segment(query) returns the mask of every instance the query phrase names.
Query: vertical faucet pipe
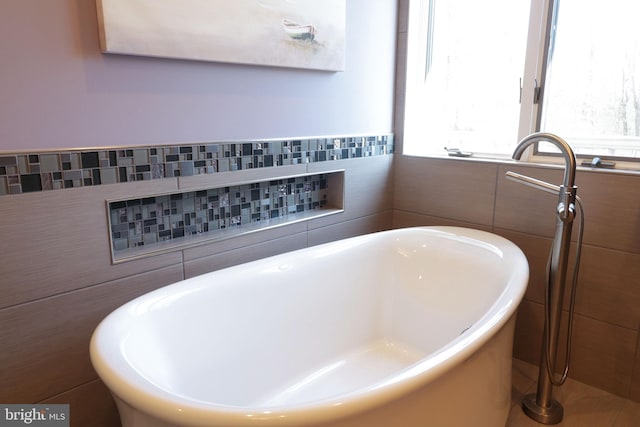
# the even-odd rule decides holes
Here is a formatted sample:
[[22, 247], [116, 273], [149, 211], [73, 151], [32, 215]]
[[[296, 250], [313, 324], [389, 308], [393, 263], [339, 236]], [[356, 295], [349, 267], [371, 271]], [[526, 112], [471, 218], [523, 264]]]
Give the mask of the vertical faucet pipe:
[[559, 187], [556, 228], [550, 257], [549, 276], [545, 305], [545, 325], [540, 364], [537, 391], [535, 395], [526, 396], [523, 402], [523, 410], [531, 418], [543, 424], [556, 424], [562, 421], [563, 415], [562, 405], [554, 399], [552, 395], [554, 382], [553, 377], [555, 370], [562, 309], [562, 301], [564, 293], [571, 238], [572, 225], [575, 214], [576, 189], [575, 184], [576, 159], [572, 149], [562, 138], [550, 133], [534, 133], [521, 140], [513, 154], [514, 160], [519, 160], [526, 149], [533, 144], [540, 141], [546, 141], [555, 145], [561, 152], [565, 161], [565, 169], [563, 185]]

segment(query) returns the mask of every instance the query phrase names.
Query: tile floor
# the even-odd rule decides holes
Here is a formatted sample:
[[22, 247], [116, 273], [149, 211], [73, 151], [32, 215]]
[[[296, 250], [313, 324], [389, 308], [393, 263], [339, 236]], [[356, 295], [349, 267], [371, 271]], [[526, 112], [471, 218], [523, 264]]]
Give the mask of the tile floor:
[[[573, 380], [569, 378], [562, 387], [554, 389], [554, 397], [564, 406], [564, 420], [556, 426], [564, 427], [635, 427], [640, 426], [640, 403], [634, 402], [582, 383]], [[514, 358], [513, 364], [512, 393], [512, 407], [506, 427], [539, 427], [543, 425], [530, 419], [522, 412], [521, 403], [524, 395], [535, 392], [536, 388], [538, 367]]]

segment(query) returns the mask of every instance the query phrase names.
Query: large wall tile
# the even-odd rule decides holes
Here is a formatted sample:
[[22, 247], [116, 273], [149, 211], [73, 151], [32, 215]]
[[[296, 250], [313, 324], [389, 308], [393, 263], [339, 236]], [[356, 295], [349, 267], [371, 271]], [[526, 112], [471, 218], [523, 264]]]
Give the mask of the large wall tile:
[[232, 238], [229, 238], [208, 244], [185, 249], [183, 250], [185, 263], [201, 258], [215, 256], [227, 252], [264, 243], [305, 232], [307, 231], [307, 226], [305, 222], [301, 222], [273, 228], [268, 228], [253, 232], [240, 234]]
[[[595, 319], [634, 329], [640, 317], [640, 288], [637, 284], [637, 279], [640, 275], [640, 259], [637, 255], [583, 244], [576, 294], [576, 312]], [[546, 273], [548, 257], [552, 242], [550, 239], [537, 236], [497, 229], [496, 232], [513, 241], [525, 252], [530, 266], [530, 280], [525, 298], [542, 304], [547, 280]], [[567, 310], [570, 304], [572, 279], [576, 248], [573, 243], [570, 254], [563, 303], [563, 307]]]
[[394, 208], [399, 210], [472, 223], [491, 226], [493, 222], [497, 166], [489, 162], [461, 161], [445, 159], [432, 159], [404, 156], [399, 156], [395, 162], [394, 201]]
[[492, 227], [488, 226], [465, 222], [461, 221], [457, 221], [445, 218], [437, 217], [410, 212], [395, 210], [394, 209], [392, 219], [392, 228], [401, 228], [423, 226], [450, 226], [472, 228], [490, 232], [492, 231]]
[[[579, 169], [576, 176], [577, 195], [582, 199], [585, 211], [584, 243], [632, 252], [640, 253], [640, 212], [640, 189], [637, 176], [623, 173], [609, 173]], [[530, 188], [505, 178], [504, 173], [509, 170], [536, 178], [557, 185], [562, 184], [562, 169], [540, 166], [525, 166], [520, 165], [500, 165], [495, 217], [495, 226], [497, 227], [551, 237], [555, 233], [557, 197], [549, 193]], [[577, 240], [578, 222], [574, 221], [572, 240]]]
[[515, 165], [499, 165], [494, 227], [543, 236], [552, 237], [555, 231], [556, 217], [556, 209], [558, 198], [552, 194], [532, 188], [510, 180], [505, 177], [506, 171], [511, 171], [525, 175], [557, 185], [562, 184], [562, 173], [560, 169], [545, 167], [523, 166]]
[[625, 173], [608, 173], [600, 171], [579, 170], [576, 179], [578, 187], [578, 195], [582, 198], [585, 209], [585, 242], [592, 245], [605, 247], [640, 254], [640, 177]]
[[70, 427], [121, 427], [121, 423], [114, 400], [112, 399], [109, 389], [98, 379], [96, 379], [53, 397], [46, 399], [39, 403], [52, 404], [70, 404]]
[[182, 266], [178, 264], [150, 272], [79, 290], [0, 310], [0, 340], [3, 346], [0, 356], [0, 402], [11, 403], [33, 402], [47, 398], [97, 378], [89, 359], [89, 341], [94, 329], [105, 316], [122, 304], [146, 292], [182, 279]]
[[570, 376], [577, 380], [624, 397], [629, 397], [635, 350], [636, 350], [637, 331], [617, 326], [576, 314], [574, 324], [574, 334], [572, 342], [572, 353], [570, 369]]
[[640, 317], [640, 255], [586, 245], [584, 245], [576, 294], [576, 311], [581, 314], [596, 319], [632, 329], [637, 328]]
[[270, 240], [266, 242], [250, 245], [209, 256], [184, 262], [185, 277], [190, 278], [198, 275], [271, 256], [300, 249], [307, 247], [307, 233], [296, 233], [288, 236]]
[[321, 228], [309, 230], [308, 237], [308, 246], [312, 246], [351, 237], [386, 230], [390, 228], [390, 222], [391, 212], [384, 212], [379, 214], [360, 218], [353, 220], [339, 223]]
[[176, 190], [176, 182], [171, 178], [157, 183], [131, 183], [15, 195], [0, 204], [0, 232], [4, 242], [0, 249], [2, 280], [2, 291], [0, 295], [0, 308], [104, 282], [181, 262], [180, 253], [162, 255], [115, 265], [111, 264], [109, 237], [105, 200], [124, 197], [139, 197], [163, 191]]
[[494, 232], [510, 240], [514, 243], [524, 252], [529, 264], [529, 282], [525, 297], [528, 300], [542, 304], [544, 301], [544, 291], [547, 281], [546, 271], [549, 252], [551, 248], [552, 240], [548, 238], [496, 228]]
[[517, 312], [516, 325], [514, 340], [514, 357], [535, 365], [538, 365], [540, 361], [540, 348], [543, 334], [544, 312], [542, 305], [528, 300], [523, 300], [520, 305]]

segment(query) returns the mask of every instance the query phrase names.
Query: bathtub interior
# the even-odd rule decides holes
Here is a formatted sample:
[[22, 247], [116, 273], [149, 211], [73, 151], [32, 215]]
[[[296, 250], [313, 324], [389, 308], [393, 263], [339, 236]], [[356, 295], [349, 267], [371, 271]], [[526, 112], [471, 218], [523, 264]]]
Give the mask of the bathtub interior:
[[113, 360], [120, 358], [128, 381], [159, 394], [199, 404], [231, 408], [266, 408], [297, 405], [329, 400], [361, 390], [371, 390], [433, 359], [472, 332], [486, 318], [498, 315], [513, 274], [504, 264], [508, 259], [501, 248], [465, 237], [453, 237], [447, 233], [421, 233], [414, 231], [391, 234], [382, 233], [329, 244], [275, 257], [193, 278], [156, 291], [127, 304], [112, 315], [122, 317], [119, 328], [111, 328], [112, 340], [124, 335], [119, 347], [108, 357]]

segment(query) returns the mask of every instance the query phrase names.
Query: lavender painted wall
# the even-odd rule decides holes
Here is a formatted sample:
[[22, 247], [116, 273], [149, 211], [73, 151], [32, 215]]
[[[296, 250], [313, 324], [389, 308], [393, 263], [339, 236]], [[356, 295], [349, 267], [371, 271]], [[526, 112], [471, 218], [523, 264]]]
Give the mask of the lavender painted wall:
[[101, 54], [99, 50], [95, 0], [3, 0], [0, 4], [0, 151], [173, 143], [187, 141], [207, 141], [346, 134], [381, 134], [393, 131], [393, 107], [397, 0], [347, 0], [347, 35], [346, 72], [337, 73]]

